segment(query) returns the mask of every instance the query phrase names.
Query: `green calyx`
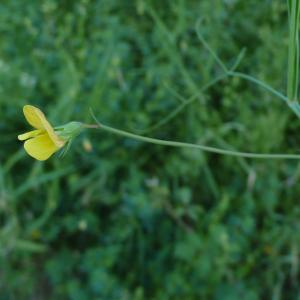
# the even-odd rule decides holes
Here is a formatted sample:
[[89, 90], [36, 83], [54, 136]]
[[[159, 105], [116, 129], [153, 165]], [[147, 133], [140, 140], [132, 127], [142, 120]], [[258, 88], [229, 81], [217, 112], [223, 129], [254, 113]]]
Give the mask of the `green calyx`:
[[83, 123], [74, 121], [61, 126], [55, 128], [55, 133], [63, 140], [67, 142], [69, 142], [73, 140], [74, 138], [80, 134], [84, 127]]

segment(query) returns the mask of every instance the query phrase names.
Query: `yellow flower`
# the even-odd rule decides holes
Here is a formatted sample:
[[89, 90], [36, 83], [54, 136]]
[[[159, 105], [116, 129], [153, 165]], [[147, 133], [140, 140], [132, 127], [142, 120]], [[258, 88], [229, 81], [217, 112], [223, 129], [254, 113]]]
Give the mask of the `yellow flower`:
[[22, 141], [25, 140], [24, 147], [27, 153], [34, 158], [41, 161], [48, 159], [51, 155], [60, 149], [65, 145], [66, 141], [58, 136], [54, 129], [51, 125], [47, 120], [45, 116], [41, 110], [31, 105], [25, 105], [23, 108], [24, 115], [27, 121], [27, 122], [36, 129], [18, 136], [18, 139]]

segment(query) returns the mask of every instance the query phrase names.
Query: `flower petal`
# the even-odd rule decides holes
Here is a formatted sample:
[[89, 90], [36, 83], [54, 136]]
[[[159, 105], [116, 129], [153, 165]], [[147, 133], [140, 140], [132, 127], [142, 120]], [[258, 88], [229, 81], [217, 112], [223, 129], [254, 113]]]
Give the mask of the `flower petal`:
[[43, 124], [42, 119], [45, 119], [45, 117], [41, 110], [31, 105], [25, 105], [23, 108], [23, 112], [26, 119], [29, 124], [33, 127], [37, 129], [44, 129], [44, 125]]
[[27, 153], [34, 158], [41, 161], [48, 159], [51, 155], [60, 149], [53, 141], [49, 136], [48, 134], [43, 134], [28, 140], [24, 143], [24, 147]]
[[30, 131], [20, 135], [18, 135], [18, 139], [22, 141], [24, 140], [28, 140], [27, 139], [35, 137], [40, 134], [44, 132], [41, 130], [32, 130], [34, 131]]
[[66, 143], [56, 135], [53, 128], [49, 122], [47, 120], [45, 116], [41, 110], [31, 105], [26, 105], [23, 107], [23, 111], [26, 119], [30, 125], [37, 129], [45, 130], [48, 132], [49, 136], [53, 142], [57, 147], [61, 147]]

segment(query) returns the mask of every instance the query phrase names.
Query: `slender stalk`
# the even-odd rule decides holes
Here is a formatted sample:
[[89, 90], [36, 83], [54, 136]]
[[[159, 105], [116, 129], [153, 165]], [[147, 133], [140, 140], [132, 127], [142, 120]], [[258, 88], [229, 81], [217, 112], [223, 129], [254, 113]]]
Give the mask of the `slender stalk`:
[[225, 74], [223, 74], [215, 78], [200, 88], [200, 91], [188, 99], [183, 102], [177, 107], [173, 110], [165, 117], [158, 122], [148, 128], [143, 130], [139, 130], [138, 133], [143, 134], [147, 134], [150, 132], [155, 130], [164, 125], [174, 118], [188, 105], [196, 101], [199, 97], [203, 97], [203, 93], [210, 88], [227, 77], [229, 75]]
[[289, 34], [288, 63], [287, 86], [287, 94], [289, 101], [298, 101], [298, 89], [299, 67], [299, 22], [300, 4], [300, 0], [288, 0], [289, 22]]
[[226, 66], [223, 62], [210, 46], [206, 41], [203, 36], [200, 32], [200, 26], [202, 22], [202, 19], [198, 19], [197, 23], [196, 24], [196, 33], [200, 41], [209, 52], [211, 55], [223, 70], [226, 73], [228, 70]]
[[227, 74], [230, 76], [234, 77], [238, 77], [246, 80], [252, 82], [257, 85], [260, 86], [269, 92], [273, 94], [285, 102], [288, 102], [288, 98], [270, 86], [263, 82], [251, 76], [240, 72], [230, 71]]
[[209, 152], [225, 155], [240, 157], [262, 159], [300, 159], [300, 154], [277, 154], [255, 153], [241, 152], [228, 150], [207, 146], [196, 144], [165, 140], [157, 139], [143, 136], [135, 134], [125, 131], [114, 128], [100, 123], [97, 119], [92, 112], [91, 113], [97, 124], [92, 128], [98, 128], [109, 132], [117, 135], [126, 137], [140, 141], [164, 146], [179, 147], [196, 149]]
[[83, 124], [84, 129], [85, 128], [94, 129], [100, 128], [100, 126], [96, 124]]

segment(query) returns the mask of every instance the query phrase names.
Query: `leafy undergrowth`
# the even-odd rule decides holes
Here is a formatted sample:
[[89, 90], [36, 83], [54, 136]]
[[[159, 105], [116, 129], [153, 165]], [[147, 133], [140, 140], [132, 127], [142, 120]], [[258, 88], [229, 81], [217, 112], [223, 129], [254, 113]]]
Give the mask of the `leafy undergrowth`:
[[[188, 150], [146, 144], [92, 130], [81, 135], [64, 158], [54, 157], [44, 163], [36, 162], [26, 155], [16, 136], [28, 129], [22, 114], [22, 106], [29, 103], [41, 107], [55, 126], [74, 120], [91, 123], [90, 106], [101, 121], [112, 126], [158, 138], [199, 143], [250, 152], [295, 153], [299, 151], [299, 121], [275, 96], [240, 78], [227, 77], [201, 94], [201, 88], [222, 74], [222, 70], [200, 41], [194, 26], [202, 18], [200, 32], [228, 67], [232, 66], [241, 50], [246, 47], [246, 53], [237, 70], [261, 79], [280, 91], [285, 91], [288, 34], [286, 5], [284, 1], [193, 0], [137, 1], [35, 1], [15, 0], [0, 3], [0, 134], [0, 299], [111, 299], [231, 299], [295, 299], [299, 292], [299, 249], [300, 235], [299, 182], [300, 170], [298, 161], [247, 160]], [[196, 98], [172, 118], [163, 119], [196, 94]]]

